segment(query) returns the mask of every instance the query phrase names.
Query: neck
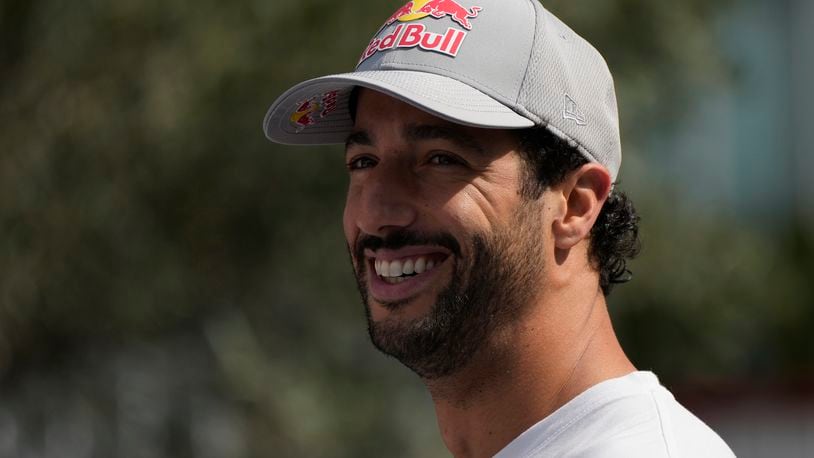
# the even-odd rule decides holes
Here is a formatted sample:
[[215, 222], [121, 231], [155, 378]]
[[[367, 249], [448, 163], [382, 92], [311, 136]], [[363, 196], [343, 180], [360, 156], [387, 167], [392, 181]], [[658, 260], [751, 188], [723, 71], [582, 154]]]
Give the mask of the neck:
[[[524, 431], [590, 387], [602, 381], [627, 374], [636, 370], [624, 354], [612, 329], [604, 297], [598, 291], [595, 296], [585, 298], [589, 306], [580, 308], [585, 313], [577, 314], [566, 307], [533, 307], [531, 314], [493, 337], [465, 368], [451, 376], [436, 380], [425, 381], [432, 396], [442, 437], [450, 451], [457, 457], [491, 457]], [[573, 303], [573, 299], [561, 303]]]

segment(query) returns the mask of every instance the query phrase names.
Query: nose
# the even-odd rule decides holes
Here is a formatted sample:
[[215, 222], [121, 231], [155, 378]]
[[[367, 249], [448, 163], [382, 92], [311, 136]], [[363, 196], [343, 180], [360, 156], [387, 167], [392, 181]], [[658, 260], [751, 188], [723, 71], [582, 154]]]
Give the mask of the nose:
[[347, 206], [353, 207], [357, 226], [362, 232], [372, 235], [383, 237], [396, 230], [405, 228], [411, 225], [416, 221], [418, 214], [415, 203], [416, 189], [411, 185], [408, 173], [395, 167], [386, 168], [382, 167], [357, 186], [356, 193], [349, 194]]

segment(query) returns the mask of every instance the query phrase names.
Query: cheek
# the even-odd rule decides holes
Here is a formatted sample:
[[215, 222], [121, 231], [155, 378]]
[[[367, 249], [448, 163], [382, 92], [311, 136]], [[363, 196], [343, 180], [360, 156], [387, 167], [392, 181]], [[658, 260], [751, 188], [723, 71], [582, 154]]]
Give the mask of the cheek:
[[355, 200], [349, 191], [346, 201], [343, 213], [343, 230], [347, 241], [350, 245], [358, 234], [358, 228], [356, 224], [355, 212], [356, 210], [354, 204]]
[[343, 216], [343, 231], [347, 242], [350, 243], [353, 237], [353, 227], [348, 216], [347, 207]]
[[507, 220], [519, 203], [517, 197], [503, 188], [491, 187], [487, 189], [483, 186], [472, 185], [455, 196], [444, 204], [444, 212], [454, 216], [459, 226], [471, 228], [480, 232], [493, 230], [506, 224]]
[[459, 195], [456, 199], [451, 199], [444, 203], [441, 210], [446, 217], [446, 225], [455, 232], [482, 232], [484, 228], [488, 226], [488, 221], [479, 205], [471, 199]]

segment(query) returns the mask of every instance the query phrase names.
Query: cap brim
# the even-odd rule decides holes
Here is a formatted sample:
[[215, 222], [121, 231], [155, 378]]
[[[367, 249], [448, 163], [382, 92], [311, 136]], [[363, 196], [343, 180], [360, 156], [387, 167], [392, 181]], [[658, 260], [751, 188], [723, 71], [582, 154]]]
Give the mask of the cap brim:
[[[344, 143], [353, 126], [348, 104], [353, 87], [358, 86], [374, 89], [410, 104], [441, 118], [455, 123], [482, 128], [517, 129], [532, 127], [534, 122], [518, 114], [496, 100], [480, 91], [452, 78], [423, 72], [395, 70], [381, 70], [333, 75], [309, 80], [290, 88], [272, 104], [264, 119], [264, 132], [271, 141], [286, 144], [329, 144]], [[306, 101], [313, 101], [317, 109], [306, 113], [308, 122], [302, 122], [303, 111], [298, 111]], [[332, 90], [337, 92], [326, 105], [323, 100]]]

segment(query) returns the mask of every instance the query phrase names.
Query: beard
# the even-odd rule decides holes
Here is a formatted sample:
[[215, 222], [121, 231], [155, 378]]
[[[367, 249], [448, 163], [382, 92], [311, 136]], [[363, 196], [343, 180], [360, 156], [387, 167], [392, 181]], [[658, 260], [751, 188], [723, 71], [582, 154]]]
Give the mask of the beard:
[[[521, 209], [513, 222], [506, 229], [489, 234], [479, 233], [473, 235], [468, 246], [468, 259], [462, 259], [459, 243], [451, 234], [443, 233], [430, 235], [404, 230], [391, 233], [386, 238], [364, 235], [359, 238], [354, 248], [356, 262], [355, 273], [357, 284], [365, 307], [370, 337], [374, 346], [382, 352], [395, 358], [425, 380], [433, 380], [452, 375], [467, 365], [495, 334], [521, 318], [532, 294], [539, 288], [535, 283], [542, 268], [542, 226], [526, 209]], [[397, 249], [409, 245], [433, 245], [442, 246], [450, 250], [453, 271], [451, 280], [437, 296], [435, 302], [424, 316], [412, 319], [404, 319], [392, 315], [378, 321], [372, 320], [366, 277], [367, 264], [363, 250], [380, 248]], [[380, 304], [391, 311], [410, 306], [411, 298], [403, 301]]]

